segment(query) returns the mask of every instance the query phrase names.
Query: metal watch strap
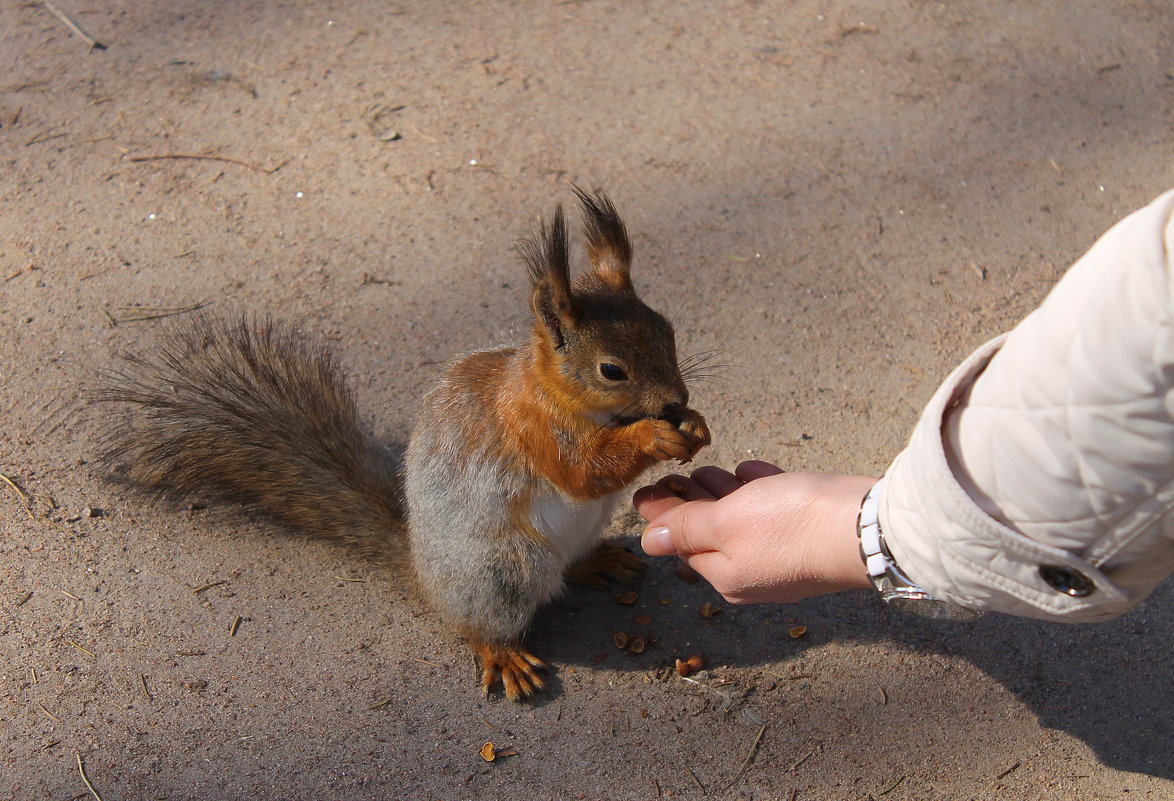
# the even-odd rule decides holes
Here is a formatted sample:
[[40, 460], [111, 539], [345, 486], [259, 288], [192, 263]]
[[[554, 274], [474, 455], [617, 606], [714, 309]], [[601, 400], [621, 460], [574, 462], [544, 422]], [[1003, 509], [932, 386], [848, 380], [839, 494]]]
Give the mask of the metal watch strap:
[[879, 520], [880, 497], [886, 480], [882, 478], [875, 483], [863, 500], [857, 525], [861, 551], [868, 573], [882, 600], [899, 611], [934, 619], [961, 622], [974, 620], [982, 616], [982, 612], [961, 607], [934, 597], [924, 590], [901, 571], [886, 546]]

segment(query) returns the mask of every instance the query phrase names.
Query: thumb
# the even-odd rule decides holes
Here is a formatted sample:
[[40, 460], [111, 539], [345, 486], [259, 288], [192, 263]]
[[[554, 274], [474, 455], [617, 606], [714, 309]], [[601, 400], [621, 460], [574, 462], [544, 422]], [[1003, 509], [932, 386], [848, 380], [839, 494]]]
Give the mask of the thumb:
[[649, 555], [658, 556], [677, 554], [684, 556], [717, 550], [717, 540], [713, 533], [717, 503], [713, 501], [692, 501], [679, 504], [649, 522], [641, 538], [642, 549]]

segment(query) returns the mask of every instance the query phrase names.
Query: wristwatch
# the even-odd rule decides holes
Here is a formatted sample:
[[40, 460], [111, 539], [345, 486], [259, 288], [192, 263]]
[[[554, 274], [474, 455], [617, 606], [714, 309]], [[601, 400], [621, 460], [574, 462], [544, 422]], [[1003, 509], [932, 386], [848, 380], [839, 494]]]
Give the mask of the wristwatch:
[[871, 580], [884, 602], [898, 611], [932, 619], [956, 622], [968, 622], [982, 617], [983, 612], [970, 609], [936, 598], [919, 586], [901, 571], [885, 543], [879, 520], [879, 499], [884, 483], [883, 477], [870, 490], [863, 500], [857, 526], [861, 552]]

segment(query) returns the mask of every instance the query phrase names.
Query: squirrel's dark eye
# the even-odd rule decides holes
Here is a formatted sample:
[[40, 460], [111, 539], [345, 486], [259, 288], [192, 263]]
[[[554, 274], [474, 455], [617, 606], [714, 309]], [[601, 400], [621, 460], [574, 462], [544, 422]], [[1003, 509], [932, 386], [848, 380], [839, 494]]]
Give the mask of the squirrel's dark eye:
[[627, 380], [628, 376], [622, 368], [610, 363], [600, 363], [599, 368], [600, 374], [606, 379], [610, 381], [620, 381]]

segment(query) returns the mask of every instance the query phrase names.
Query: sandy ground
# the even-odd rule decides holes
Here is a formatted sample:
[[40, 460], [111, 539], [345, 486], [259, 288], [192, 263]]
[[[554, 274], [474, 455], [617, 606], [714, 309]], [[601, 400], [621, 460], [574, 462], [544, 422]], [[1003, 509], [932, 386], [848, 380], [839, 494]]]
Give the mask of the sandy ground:
[[[797, 469], [879, 472], [898, 450], [937, 382], [965, 353], [1027, 314], [1067, 265], [1116, 219], [1174, 184], [1174, 8], [1167, 2], [824, 2], [652, 0], [645, 2], [56, 2], [107, 49], [94, 49], [37, 3], [4, 2], [0, 19], [0, 471], [32, 498], [31, 515], [11, 486], [0, 482], [0, 799], [80, 799], [88, 793], [78, 762], [102, 799], [643, 799], [708, 796], [740, 800], [1174, 798], [1171, 585], [1116, 623], [1072, 628], [994, 617], [961, 628], [898, 617], [863, 593], [700, 616], [714, 591], [678, 580], [668, 559], [652, 566], [630, 607], [608, 594], [578, 589], [537, 620], [530, 643], [553, 665], [550, 692], [532, 705], [480, 698], [467, 651], [374, 569], [331, 545], [288, 536], [260, 517], [215, 502], [145, 502], [104, 481], [94, 458], [105, 411], [85, 412], [85, 395], [118, 350], [148, 347], [159, 321], [136, 321], [127, 306], [247, 309], [288, 318], [334, 343], [372, 425], [389, 444], [405, 441], [417, 398], [449, 354], [515, 336], [527, 325], [524, 278], [511, 246], [579, 182], [611, 192], [634, 234], [638, 288], [675, 320], [684, 353], [723, 348], [724, 371], [694, 394], [716, 435], [707, 460], [728, 466], [752, 454]], [[710, 666], [689, 683], [662, 670], [692, 652]], [[651, 639], [640, 656], [616, 650], [615, 631]], [[487, 764], [477, 754], [486, 740], [518, 753]], [[618, 536], [639, 531], [630, 512], [616, 519]]]

